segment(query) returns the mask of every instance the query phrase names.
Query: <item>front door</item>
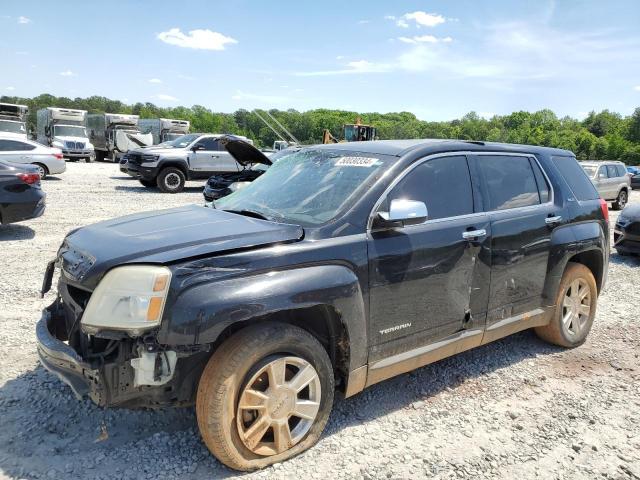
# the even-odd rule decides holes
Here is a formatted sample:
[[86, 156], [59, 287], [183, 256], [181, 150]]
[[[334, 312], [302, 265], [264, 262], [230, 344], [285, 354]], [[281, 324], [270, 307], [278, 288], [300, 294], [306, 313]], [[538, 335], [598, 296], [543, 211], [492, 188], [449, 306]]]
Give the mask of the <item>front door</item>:
[[549, 184], [534, 156], [507, 154], [479, 154], [471, 158], [479, 172], [483, 193], [484, 208], [490, 216], [492, 237], [491, 246], [491, 281], [487, 320], [487, 329], [506, 319], [512, 319], [520, 315], [528, 316], [539, 313], [541, 307], [556, 300], [542, 299], [550, 251], [552, 229], [562, 224], [562, 217], [566, 216], [560, 199], [553, 198]]
[[[484, 329], [490, 272], [488, 244], [491, 236], [488, 215], [474, 211], [475, 200], [467, 160], [463, 154], [426, 159], [410, 170], [388, 194], [378, 210], [384, 211], [393, 199], [410, 199], [424, 202], [428, 210], [428, 218], [423, 224], [380, 230], [371, 229], [368, 240], [370, 291], [370, 362], [411, 350], [451, 336], [464, 329]], [[471, 231], [477, 232], [477, 236], [468, 236]]]
[[243, 169], [220, 144], [217, 137], [207, 137], [200, 140], [196, 145], [201, 148], [192, 153], [191, 158], [191, 167], [194, 172], [212, 173], [219, 172], [235, 172]]

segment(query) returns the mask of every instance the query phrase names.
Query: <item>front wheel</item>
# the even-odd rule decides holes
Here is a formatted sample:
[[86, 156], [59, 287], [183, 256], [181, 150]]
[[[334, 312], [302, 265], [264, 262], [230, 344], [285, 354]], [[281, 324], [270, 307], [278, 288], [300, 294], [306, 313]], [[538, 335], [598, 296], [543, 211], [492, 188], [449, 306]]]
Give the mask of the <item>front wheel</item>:
[[180, 169], [173, 167], [167, 167], [161, 171], [157, 178], [157, 185], [160, 190], [165, 193], [180, 193], [184, 188], [186, 179], [184, 173]]
[[598, 292], [595, 279], [591, 271], [584, 265], [570, 262], [567, 267], [560, 282], [556, 303], [556, 307], [551, 320], [549, 324], [535, 329], [537, 335], [544, 340], [553, 344], [569, 348], [575, 347], [584, 343], [593, 323], [596, 312]]
[[615, 202], [613, 202], [612, 207], [613, 210], [621, 210], [625, 207], [628, 200], [628, 194], [626, 190], [621, 190]]
[[315, 337], [298, 327], [277, 323], [264, 323], [241, 330], [225, 341], [212, 356], [204, 370], [199, 383], [196, 402], [197, 421], [203, 440], [211, 452], [223, 463], [231, 468], [247, 471], [259, 469], [288, 459], [306, 450], [317, 442], [328, 420], [334, 398], [334, 379], [332, 365], [325, 350]]

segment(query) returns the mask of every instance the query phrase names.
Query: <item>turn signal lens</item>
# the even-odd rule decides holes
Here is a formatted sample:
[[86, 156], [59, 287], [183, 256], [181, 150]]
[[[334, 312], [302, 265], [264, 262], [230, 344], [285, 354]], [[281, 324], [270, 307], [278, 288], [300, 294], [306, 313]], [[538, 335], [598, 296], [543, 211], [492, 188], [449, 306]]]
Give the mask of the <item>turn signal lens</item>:
[[164, 275], [158, 275], [155, 280], [153, 288], [153, 291], [156, 292], [164, 291], [167, 285], [168, 280], [170, 275], [166, 274], [162, 274]]
[[154, 322], [159, 320], [160, 315], [162, 308], [163, 298], [159, 297], [154, 297], [150, 299], [149, 306], [147, 312], [147, 321]]

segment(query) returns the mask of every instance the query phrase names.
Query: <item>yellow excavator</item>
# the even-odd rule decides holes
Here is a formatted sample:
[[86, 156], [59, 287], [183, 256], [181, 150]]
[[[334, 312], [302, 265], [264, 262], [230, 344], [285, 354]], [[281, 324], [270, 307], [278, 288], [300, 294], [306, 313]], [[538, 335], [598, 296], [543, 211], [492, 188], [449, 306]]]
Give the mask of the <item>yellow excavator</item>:
[[343, 135], [344, 139], [340, 140], [334, 137], [328, 129], [323, 130], [322, 144], [326, 144], [346, 142], [367, 141], [371, 141], [377, 138], [376, 134], [377, 134], [376, 128], [370, 125], [363, 125], [360, 117], [357, 117], [355, 124], [343, 124]]

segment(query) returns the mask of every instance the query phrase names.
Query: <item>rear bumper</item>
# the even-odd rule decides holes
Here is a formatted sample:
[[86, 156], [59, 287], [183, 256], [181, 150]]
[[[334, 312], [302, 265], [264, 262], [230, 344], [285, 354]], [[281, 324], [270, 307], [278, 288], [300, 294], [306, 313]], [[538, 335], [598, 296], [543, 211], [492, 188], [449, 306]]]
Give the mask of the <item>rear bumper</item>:
[[5, 224], [14, 223], [40, 217], [44, 213], [46, 206], [46, 195], [42, 190], [38, 189], [34, 191], [34, 192], [29, 201], [12, 203], [8, 203], [0, 205], [1, 224]]

